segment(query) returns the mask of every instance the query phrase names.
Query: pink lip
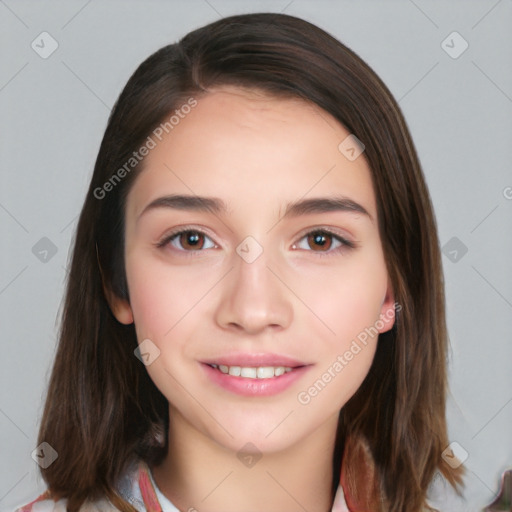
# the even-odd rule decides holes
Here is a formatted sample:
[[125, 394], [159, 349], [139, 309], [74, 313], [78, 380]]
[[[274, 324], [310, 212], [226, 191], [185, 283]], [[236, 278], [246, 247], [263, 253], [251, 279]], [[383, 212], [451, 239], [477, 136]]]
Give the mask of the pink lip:
[[308, 364], [286, 356], [268, 353], [256, 353], [252, 354], [248, 353], [235, 353], [217, 357], [213, 359], [202, 361], [204, 363], [210, 365], [215, 364], [229, 366], [254, 367], [271, 366], [276, 367], [281, 366], [294, 368], [308, 365]]
[[[302, 363], [288, 357], [271, 354], [239, 354], [241, 355], [223, 356], [211, 361], [201, 363], [201, 367], [210, 381], [226, 390], [239, 395], [256, 397], [257, 396], [272, 396], [284, 391], [291, 386], [305, 374], [312, 365]], [[241, 366], [250, 367], [271, 366], [275, 367], [282, 366], [293, 368], [292, 371], [279, 376], [266, 379], [255, 379], [230, 375], [222, 373], [218, 368], [212, 368], [211, 364], [231, 366]]]

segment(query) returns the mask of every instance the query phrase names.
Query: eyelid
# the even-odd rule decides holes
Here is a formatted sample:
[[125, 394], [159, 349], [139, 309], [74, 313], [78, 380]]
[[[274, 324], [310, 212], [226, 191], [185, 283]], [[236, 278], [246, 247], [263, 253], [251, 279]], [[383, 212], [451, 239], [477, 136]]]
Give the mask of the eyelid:
[[356, 242], [352, 236], [341, 230], [333, 227], [329, 227], [324, 225], [319, 225], [306, 228], [298, 237], [297, 240], [303, 239], [306, 235], [313, 233], [320, 232], [326, 233], [343, 242], [347, 244], [356, 247]]
[[323, 233], [332, 237], [340, 243], [340, 246], [334, 249], [330, 249], [326, 251], [305, 250], [305, 252], [310, 252], [320, 257], [326, 257], [335, 256], [357, 248], [359, 244], [351, 240], [347, 236], [341, 233], [337, 229], [324, 226], [313, 226], [315, 227], [310, 227], [299, 236], [292, 246], [295, 246], [303, 239], [307, 236], [313, 233]]
[[[157, 248], [161, 248], [169, 244], [173, 238], [185, 232], [193, 231], [205, 236], [211, 240], [217, 249], [219, 246], [208, 232], [206, 228], [202, 227], [198, 227], [193, 225], [183, 225], [169, 231], [165, 233], [155, 244]], [[188, 253], [196, 253], [205, 252], [202, 250], [191, 251], [179, 250], [178, 248], [177, 252]]]
[[[341, 246], [333, 250], [321, 251], [306, 250], [306, 252], [311, 252], [322, 256], [326, 256], [337, 253], [340, 251], [353, 249], [358, 247], [357, 243], [349, 239], [350, 238], [341, 233], [337, 229], [324, 226], [314, 226], [307, 228], [298, 236], [292, 246], [294, 246], [307, 236], [313, 233], [324, 233], [332, 237], [340, 242]], [[208, 233], [206, 228], [192, 225], [184, 225], [177, 227], [163, 235], [155, 245], [159, 248], [165, 247], [177, 236], [185, 232], [191, 231], [196, 232], [210, 239], [215, 246], [214, 248], [220, 247]], [[184, 253], [199, 253], [204, 252], [204, 249], [194, 250], [185, 250], [175, 249], [179, 252]]]

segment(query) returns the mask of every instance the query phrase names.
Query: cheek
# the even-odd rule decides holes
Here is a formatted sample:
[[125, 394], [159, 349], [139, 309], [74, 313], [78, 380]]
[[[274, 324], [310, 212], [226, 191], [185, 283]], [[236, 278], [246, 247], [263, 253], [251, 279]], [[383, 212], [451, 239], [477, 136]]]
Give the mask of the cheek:
[[324, 417], [329, 414], [336, 414], [355, 393], [367, 375], [375, 354], [378, 338], [376, 326], [386, 288], [386, 271], [370, 272], [364, 267], [357, 272], [353, 267], [350, 272], [340, 272], [331, 276], [325, 285], [324, 293], [320, 294], [317, 290], [312, 290], [309, 299], [316, 313], [334, 334], [317, 321], [310, 320], [306, 329], [314, 329], [318, 342], [317, 365], [296, 397], [303, 417]]
[[340, 349], [348, 342], [367, 328], [373, 326], [378, 319], [386, 292], [387, 284], [387, 274], [384, 262], [376, 257], [371, 256], [367, 258], [354, 258], [340, 263], [339, 267], [327, 266], [323, 267], [317, 266], [305, 269], [297, 287], [297, 294], [314, 314], [307, 315], [309, 328], [315, 327], [315, 332], [319, 334], [323, 332], [322, 339], [329, 340]]
[[201, 297], [204, 293], [204, 281], [192, 279], [189, 273], [179, 272], [163, 265], [158, 261], [136, 257], [132, 254], [126, 265], [134, 323], [139, 344], [148, 338], [159, 349], [159, 356], [145, 368], [153, 382], [170, 402], [180, 404], [184, 400], [180, 382], [186, 382], [186, 374], [180, 374], [183, 354], [190, 350], [187, 343], [193, 324], [197, 325], [196, 316], [201, 308]]
[[[375, 351], [375, 345], [358, 346], [358, 354], [349, 350], [334, 357], [321, 369], [312, 376], [310, 380], [298, 393], [296, 398], [299, 405], [297, 412], [302, 418], [311, 420], [315, 418], [322, 419], [338, 413], [356, 392], [359, 388], [367, 375], [371, 365]], [[350, 360], [347, 359], [347, 353], [352, 354]]]
[[139, 340], [146, 338], [154, 339], [156, 343], [164, 343], [166, 339], [170, 337], [185, 317], [191, 314], [200, 302], [212, 278], [211, 271], [209, 277], [171, 269], [157, 261], [148, 259], [144, 262], [134, 255], [127, 263], [127, 277], [129, 285], [131, 304], [135, 324]]

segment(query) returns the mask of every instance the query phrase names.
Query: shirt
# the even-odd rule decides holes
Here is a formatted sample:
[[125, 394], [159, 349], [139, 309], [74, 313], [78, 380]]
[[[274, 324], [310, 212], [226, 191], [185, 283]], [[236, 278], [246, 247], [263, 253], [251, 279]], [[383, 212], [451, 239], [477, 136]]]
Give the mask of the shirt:
[[[139, 461], [136, 465], [132, 466], [120, 480], [116, 488], [121, 496], [140, 512], [180, 512], [172, 502], [161, 492], [153, 478], [151, 471], [145, 462]], [[15, 512], [66, 512], [66, 498], [54, 502], [48, 490], [33, 501], [16, 509]], [[90, 503], [82, 504], [81, 512], [110, 512], [117, 509], [105, 499]], [[339, 484], [331, 512], [351, 512], [347, 506], [344, 496], [343, 488]]]

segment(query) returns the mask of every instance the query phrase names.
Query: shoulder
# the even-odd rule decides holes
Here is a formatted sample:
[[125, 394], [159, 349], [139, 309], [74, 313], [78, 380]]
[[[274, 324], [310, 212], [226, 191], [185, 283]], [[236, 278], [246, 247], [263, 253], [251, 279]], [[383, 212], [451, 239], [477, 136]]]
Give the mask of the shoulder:
[[[16, 507], [13, 512], [67, 512], [67, 499], [54, 500], [49, 490], [46, 491], [30, 502]], [[139, 463], [137, 462], [129, 466], [118, 482], [118, 491], [121, 491], [121, 496], [129, 501], [136, 508], [140, 509], [137, 505], [137, 503], [133, 503], [133, 499], [129, 491], [133, 491], [133, 485], [137, 483]], [[92, 501], [87, 501], [80, 507], [79, 512], [120, 512], [111, 502], [106, 499]]]
[[[47, 491], [33, 501], [15, 508], [14, 512], [67, 512], [67, 501], [65, 498], [58, 500], [53, 500]], [[108, 500], [99, 500], [92, 502], [85, 502], [80, 508], [80, 512], [118, 512], [118, 509], [113, 506]]]
[[45, 491], [45, 492], [32, 501], [26, 504], [18, 506], [13, 512], [66, 512], [65, 500], [55, 501], [51, 499], [49, 491]]
[[432, 480], [427, 495], [427, 502], [431, 509], [440, 512], [458, 512], [468, 510], [468, 505], [463, 496], [459, 495], [456, 491], [439, 471], [437, 471]]

